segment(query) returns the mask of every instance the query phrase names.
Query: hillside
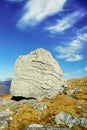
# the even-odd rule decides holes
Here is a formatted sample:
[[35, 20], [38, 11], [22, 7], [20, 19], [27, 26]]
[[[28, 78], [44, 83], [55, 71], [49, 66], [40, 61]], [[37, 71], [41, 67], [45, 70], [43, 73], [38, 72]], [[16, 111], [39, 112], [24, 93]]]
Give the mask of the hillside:
[[[87, 128], [87, 120], [85, 122], [85, 127], [78, 125], [74, 125], [74, 126], [70, 128], [70, 127], [66, 122], [58, 125], [55, 121], [55, 117], [56, 115], [64, 112], [65, 113], [69, 114], [69, 119], [70, 117], [70, 115], [81, 120], [82, 119], [87, 119], [87, 86], [86, 85], [87, 81], [87, 77], [83, 77], [85, 78], [77, 79], [72, 79], [67, 81], [67, 84], [70, 85], [69, 89], [66, 91], [68, 91], [75, 87], [75, 88], [77, 87], [81, 89], [81, 91], [74, 94], [67, 94], [57, 95], [55, 98], [51, 99], [46, 99], [46, 98], [41, 101], [31, 100], [22, 100], [18, 102], [14, 101], [11, 100], [12, 95], [10, 95], [2, 96], [0, 99], [0, 110], [5, 111], [3, 110], [9, 109], [10, 113], [9, 116], [13, 117], [8, 122], [8, 128], [3, 129], [6, 130], [32, 130], [30, 129], [24, 129], [27, 125], [38, 124], [53, 127], [54, 129], [52, 130], [55, 130], [55, 128], [63, 128], [62, 130], [65, 130], [64, 128], [66, 128], [66, 130], [82, 130], [86, 130]], [[43, 130], [49, 130], [44, 128]], [[3, 104], [2, 106], [2, 102], [3, 100]], [[34, 130], [36, 130], [35, 128]], [[64, 118], [64, 115], [63, 116]]]
[[72, 88], [74, 87], [83, 86], [87, 86], [87, 75], [86, 77], [80, 78], [75, 78], [68, 80], [67, 81], [67, 85]]

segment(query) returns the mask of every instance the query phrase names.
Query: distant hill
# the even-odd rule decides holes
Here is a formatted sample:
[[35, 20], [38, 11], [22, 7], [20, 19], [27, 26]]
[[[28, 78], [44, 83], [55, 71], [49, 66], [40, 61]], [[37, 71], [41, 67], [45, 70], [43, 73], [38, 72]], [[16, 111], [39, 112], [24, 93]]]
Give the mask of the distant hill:
[[83, 86], [87, 86], [87, 75], [86, 77], [80, 78], [74, 78], [66, 81], [66, 82], [69, 87], [74, 87]]
[[0, 96], [6, 95], [10, 93], [10, 90], [11, 80], [7, 80], [9, 81], [0, 81]]

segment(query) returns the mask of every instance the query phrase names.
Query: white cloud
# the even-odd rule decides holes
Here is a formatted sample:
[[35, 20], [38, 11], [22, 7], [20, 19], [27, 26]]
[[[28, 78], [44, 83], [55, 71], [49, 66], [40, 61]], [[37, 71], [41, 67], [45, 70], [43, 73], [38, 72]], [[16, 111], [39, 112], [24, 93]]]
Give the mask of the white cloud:
[[71, 27], [83, 16], [84, 16], [84, 13], [82, 13], [79, 11], [75, 11], [75, 12], [71, 14], [60, 20], [57, 20], [56, 24], [55, 25], [51, 25], [47, 27], [46, 26], [46, 30], [49, 30], [51, 33], [62, 32]]
[[7, 0], [5, 1], [14, 2], [21, 2], [25, 0]]
[[83, 41], [87, 41], [87, 33], [82, 33], [84, 34], [80, 34], [76, 37], [80, 40]]
[[83, 69], [86, 71], [87, 71], [87, 66]]
[[18, 21], [17, 26], [23, 28], [24, 28], [28, 26], [29, 26], [33, 25], [32, 26], [36, 25], [36, 24], [44, 19], [48, 16], [51, 16], [61, 11], [62, 10], [64, 5], [67, 0], [29, 0], [25, 6], [24, 8], [25, 12], [21, 19]]
[[79, 30], [80, 33], [87, 32], [87, 25], [86, 25], [80, 29]]
[[[66, 43], [62, 46], [58, 46], [55, 48], [54, 49], [57, 53], [58, 51], [59, 56], [58, 54], [57, 58], [64, 59], [68, 62], [72, 62], [82, 60], [83, 59], [83, 55], [81, 53], [82, 48], [83, 50], [84, 42], [87, 41], [87, 33], [82, 33], [84, 34], [78, 33], [80, 34], [77, 34], [76, 38], [69, 43], [66, 44]], [[86, 70], [87, 68], [83, 69]]]
[[54, 48], [57, 53], [58, 51], [59, 56], [58, 54], [57, 58], [64, 59], [68, 62], [72, 62], [82, 60], [83, 58], [83, 56], [81, 54], [81, 50], [83, 46], [82, 45], [80, 41], [78, 40], [73, 40], [71, 43], [66, 46], [58, 46], [55, 48]]

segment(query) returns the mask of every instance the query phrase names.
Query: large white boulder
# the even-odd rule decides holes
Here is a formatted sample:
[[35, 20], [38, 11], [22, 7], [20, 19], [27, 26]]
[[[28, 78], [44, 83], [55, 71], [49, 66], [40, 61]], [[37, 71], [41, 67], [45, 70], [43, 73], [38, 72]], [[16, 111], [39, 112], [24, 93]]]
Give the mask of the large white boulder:
[[12, 95], [17, 96], [22, 96], [28, 98], [35, 98], [39, 100], [43, 99], [44, 97], [48, 98], [52, 98], [56, 96], [58, 93], [62, 93], [65, 88], [66, 87], [64, 78], [60, 67], [56, 60], [55, 60], [49, 52], [41, 48], [40, 48], [36, 50], [31, 52], [30, 54], [22, 56], [21, 57], [20, 55], [15, 64], [13, 76], [12, 80], [11, 87], [10, 91]]

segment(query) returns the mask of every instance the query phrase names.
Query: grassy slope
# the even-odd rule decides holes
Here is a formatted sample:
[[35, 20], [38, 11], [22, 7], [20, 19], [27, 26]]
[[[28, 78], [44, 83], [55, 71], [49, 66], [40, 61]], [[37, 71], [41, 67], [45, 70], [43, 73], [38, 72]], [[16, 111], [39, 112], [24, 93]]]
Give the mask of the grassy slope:
[[[86, 117], [87, 119], [87, 87], [86, 85], [87, 81], [87, 77], [80, 79], [74, 79], [67, 81], [67, 84], [69, 84], [70, 88], [78, 86], [76, 87], [78, 87], [82, 89], [82, 92], [79, 93], [74, 95], [57, 95], [54, 99], [48, 100], [50, 99], [42, 99], [44, 100], [40, 102], [36, 102], [38, 103], [45, 102], [47, 105], [47, 109], [46, 109], [41, 112], [36, 111], [38, 110], [33, 110], [29, 108], [29, 105], [23, 104], [22, 106], [20, 105], [16, 106], [10, 110], [14, 111], [18, 109], [18, 108], [22, 108], [22, 110], [17, 114], [13, 114], [13, 119], [10, 123], [9, 130], [23, 130], [25, 126], [29, 124], [36, 123], [48, 125], [57, 126], [55, 122], [54, 121], [55, 115], [62, 111], [69, 113], [73, 114], [71, 115]], [[12, 95], [8, 95], [4, 97], [0, 97], [4, 99], [10, 100], [11, 96]], [[86, 129], [79, 127], [77, 127], [72, 130], [86, 130]], [[0, 107], [0, 109], [6, 109], [1, 107]], [[64, 126], [62, 127], [66, 127], [68, 126]], [[73, 82], [73, 86], [72, 84]]]

